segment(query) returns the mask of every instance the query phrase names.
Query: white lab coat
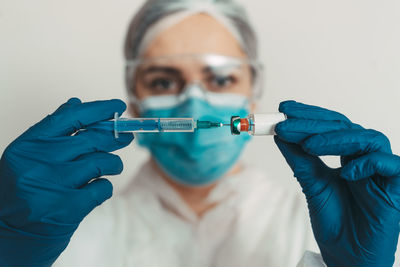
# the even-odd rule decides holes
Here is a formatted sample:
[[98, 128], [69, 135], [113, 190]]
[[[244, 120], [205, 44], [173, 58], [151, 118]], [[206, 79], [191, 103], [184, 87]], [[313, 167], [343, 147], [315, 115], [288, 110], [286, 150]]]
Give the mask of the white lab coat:
[[218, 201], [219, 205], [208, 211], [200, 220], [179, 196], [152, 168], [150, 163], [146, 163], [140, 170], [136, 177], [123, 193], [115, 196], [96, 209], [85, 218], [72, 238], [69, 245], [56, 262], [55, 266], [91, 267], [116, 266], [196, 267], [275, 266], [313, 266], [324, 266], [321, 257], [317, 254], [310, 253], [299, 263], [306, 250], [319, 252], [311, 230], [305, 199], [300, 191], [285, 187], [266, 176], [264, 172], [257, 171], [247, 167], [240, 173], [223, 178], [209, 195], [209, 201]]

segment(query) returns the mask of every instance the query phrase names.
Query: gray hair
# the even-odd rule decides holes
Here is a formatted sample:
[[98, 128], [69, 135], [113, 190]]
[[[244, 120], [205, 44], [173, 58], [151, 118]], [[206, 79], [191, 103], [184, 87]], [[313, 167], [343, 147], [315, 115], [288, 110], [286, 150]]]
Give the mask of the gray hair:
[[139, 48], [144, 36], [151, 25], [152, 25], [161, 19], [173, 13], [190, 9], [193, 4], [204, 3], [211, 5], [219, 13], [230, 21], [239, 34], [242, 40], [242, 48], [247, 55], [252, 60], [257, 60], [258, 52], [258, 47], [256, 35], [254, 30], [250, 23], [245, 10], [242, 6], [233, 0], [147, 0], [138, 12], [133, 18], [129, 26], [125, 40], [124, 53], [126, 60], [132, 60], [139, 57]]

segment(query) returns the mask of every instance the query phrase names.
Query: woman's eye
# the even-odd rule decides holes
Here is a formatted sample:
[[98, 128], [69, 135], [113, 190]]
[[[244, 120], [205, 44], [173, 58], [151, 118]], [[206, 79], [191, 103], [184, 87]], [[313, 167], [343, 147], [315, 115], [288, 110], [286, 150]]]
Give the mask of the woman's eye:
[[236, 82], [236, 79], [232, 76], [213, 76], [211, 80], [212, 86], [218, 88], [222, 89], [226, 88], [230, 86]]
[[150, 87], [152, 90], [159, 91], [166, 91], [175, 90], [177, 85], [175, 81], [168, 79], [162, 78], [158, 78], [153, 80], [150, 82]]

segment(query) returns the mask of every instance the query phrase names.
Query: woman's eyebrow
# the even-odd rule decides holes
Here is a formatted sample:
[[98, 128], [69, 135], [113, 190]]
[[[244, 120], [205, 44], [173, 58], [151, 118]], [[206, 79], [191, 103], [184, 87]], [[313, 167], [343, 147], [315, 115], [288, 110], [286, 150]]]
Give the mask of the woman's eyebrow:
[[154, 72], [163, 72], [169, 74], [180, 75], [181, 73], [181, 71], [177, 69], [172, 67], [162, 66], [151, 66], [145, 69], [144, 68], [143, 74], [153, 73]]

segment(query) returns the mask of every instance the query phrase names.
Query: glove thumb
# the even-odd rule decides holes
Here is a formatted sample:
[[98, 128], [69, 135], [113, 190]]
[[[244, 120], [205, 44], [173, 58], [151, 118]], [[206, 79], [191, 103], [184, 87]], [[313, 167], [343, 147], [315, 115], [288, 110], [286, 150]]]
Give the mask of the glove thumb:
[[308, 199], [314, 196], [319, 193], [324, 189], [326, 185], [328, 180], [327, 174], [331, 172], [332, 169], [325, 165], [321, 159], [317, 156], [311, 155], [306, 153], [299, 145], [291, 143], [286, 142], [281, 139], [277, 136], [274, 136], [274, 140], [294, 174], [300, 184], [302, 188], [304, 193]]

